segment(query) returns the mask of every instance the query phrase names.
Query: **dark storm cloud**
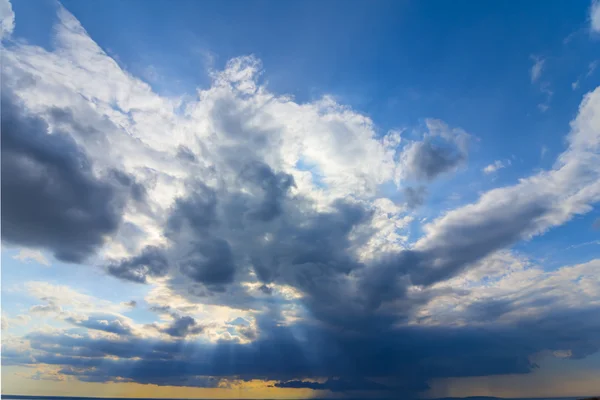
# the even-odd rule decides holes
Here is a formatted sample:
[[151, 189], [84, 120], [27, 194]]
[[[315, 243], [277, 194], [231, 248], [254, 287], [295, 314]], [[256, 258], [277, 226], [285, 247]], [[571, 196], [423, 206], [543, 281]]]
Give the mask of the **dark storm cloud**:
[[187, 197], [177, 199], [167, 222], [166, 229], [166, 235], [174, 239], [178, 233], [187, 226], [191, 229], [193, 233], [200, 234], [205, 233], [208, 228], [217, 224], [217, 195], [215, 191], [201, 182], [194, 182], [192, 185], [193, 188]]
[[193, 249], [183, 259], [179, 261], [179, 265], [181, 272], [195, 281], [201, 282], [208, 286], [225, 284], [233, 282], [236, 267], [233, 259], [233, 255], [230, 246], [228, 242], [222, 239], [214, 238], [207, 238], [192, 245]]
[[145, 283], [148, 277], [160, 277], [165, 275], [168, 271], [169, 263], [163, 249], [155, 246], [146, 246], [139, 255], [113, 262], [106, 267], [108, 272], [112, 275], [122, 279], [140, 283]]
[[385, 385], [374, 382], [369, 380], [363, 379], [343, 380], [345, 379], [328, 379], [322, 383], [310, 381], [293, 380], [289, 381], [278, 382], [274, 384], [274, 387], [285, 388], [306, 388], [314, 390], [328, 390], [334, 392], [361, 391], [374, 391], [390, 390], [390, 388]]
[[249, 218], [264, 221], [269, 221], [281, 214], [282, 210], [282, 202], [290, 188], [295, 185], [293, 177], [285, 173], [275, 173], [268, 165], [261, 163], [252, 163], [246, 167], [242, 173], [242, 177], [244, 181], [254, 183], [262, 192], [262, 200], [257, 207], [248, 213]]
[[187, 316], [177, 317], [167, 328], [163, 329], [163, 332], [173, 337], [185, 337], [189, 335], [197, 334], [203, 332], [204, 327], [198, 324], [194, 318]]
[[[387, 390], [408, 395], [425, 389], [427, 381], [434, 378], [528, 373], [536, 366], [529, 361], [531, 356], [541, 351], [570, 349], [575, 357], [583, 357], [597, 351], [600, 344], [600, 324], [595, 316], [599, 310], [595, 307], [554, 309], [531, 319], [523, 319], [509, 326], [486, 325], [479, 328], [465, 327], [417, 326], [351, 333], [300, 323], [290, 327], [278, 327], [265, 320], [260, 327], [262, 334], [253, 343], [222, 342], [215, 344], [179, 340], [170, 342], [132, 337], [113, 339], [35, 333], [27, 336], [35, 353], [10, 354], [11, 362], [58, 364], [72, 375], [86, 379], [92, 377], [100, 382], [125, 378], [134, 382], [170, 385], [181, 384], [198, 376], [226, 377], [237, 376], [279, 380], [279, 387], [305, 387], [338, 391], [371, 390]], [[301, 377], [331, 377], [324, 384], [314, 384], [297, 380]], [[378, 383], [370, 379], [383, 380], [391, 383]]]
[[52, 252], [57, 259], [68, 262], [81, 262], [94, 253], [104, 243], [104, 237], [115, 232], [120, 222], [125, 199], [122, 193], [124, 183], [116, 176], [107, 176], [102, 180], [94, 176], [89, 160], [83, 150], [79, 148], [69, 135], [58, 131], [48, 134], [48, 126], [42, 118], [27, 115], [22, 107], [7, 90], [3, 90], [1, 118], [2, 136], [1, 142], [2, 194], [2, 241], [28, 247], [43, 248]]

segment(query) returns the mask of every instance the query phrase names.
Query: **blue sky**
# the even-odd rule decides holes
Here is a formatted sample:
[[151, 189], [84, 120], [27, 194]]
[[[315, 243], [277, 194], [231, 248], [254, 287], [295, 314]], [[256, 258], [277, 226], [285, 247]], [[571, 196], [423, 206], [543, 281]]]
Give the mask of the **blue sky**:
[[[3, 393], [173, 397], [294, 398], [303, 397], [584, 396], [599, 392], [600, 235], [600, 4], [587, 1], [472, 2], [414, 1], [246, 1], [107, 1], [99, 2], [2, 0], [2, 251]], [[274, 348], [297, 363], [284, 362]]]

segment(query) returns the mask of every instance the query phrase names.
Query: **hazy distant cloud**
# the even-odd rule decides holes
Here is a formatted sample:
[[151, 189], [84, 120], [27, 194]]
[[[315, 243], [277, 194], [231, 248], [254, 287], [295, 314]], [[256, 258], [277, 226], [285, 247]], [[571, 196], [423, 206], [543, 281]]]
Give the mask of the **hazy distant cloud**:
[[596, 0], [592, 0], [589, 17], [590, 21], [590, 28], [592, 32], [599, 33], [600, 31], [600, 1]]
[[423, 186], [415, 187], [407, 187], [403, 189], [404, 198], [409, 208], [415, 208], [420, 206], [425, 203], [427, 193], [427, 189]]
[[124, 305], [128, 306], [126, 307], [135, 308], [137, 306], [137, 302], [135, 300], [131, 300], [132, 301], [125, 302]]
[[322, 383], [318, 382], [294, 380], [274, 383], [274, 386], [281, 388], [306, 388], [314, 390], [329, 390], [333, 392], [362, 391], [383, 391], [391, 389], [385, 385], [364, 379], [357, 379], [350, 380], [338, 379], [329, 379]]
[[46, 266], [50, 266], [50, 262], [46, 258], [40, 251], [34, 250], [25, 249], [21, 249], [17, 255], [13, 256], [13, 258], [22, 262], [26, 263], [32, 260], [38, 262], [38, 263]]
[[48, 303], [43, 305], [38, 305], [32, 306], [29, 310], [30, 313], [39, 314], [55, 313], [63, 311], [61, 310], [63, 309], [52, 301], [48, 301]]
[[572, 83], [572, 89], [575, 90], [579, 88], [583, 80], [592, 76], [596, 69], [599, 63], [598, 59], [597, 61], [590, 62], [589, 66], [588, 64], [588, 69], [585, 75], [580, 76], [576, 81]]
[[91, 314], [84, 318], [70, 317], [66, 318], [65, 321], [77, 326], [89, 329], [102, 331], [110, 333], [114, 333], [120, 335], [128, 335], [132, 334], [131, 327], [123, 320], [113, 315], [105, 314]]
[[531, 82], [534, 83], [538, 81], [541, 76], [546, 62], [545, 58], [536, 55], [532, 55], [531, 58], [534, 63], [530, 71]]

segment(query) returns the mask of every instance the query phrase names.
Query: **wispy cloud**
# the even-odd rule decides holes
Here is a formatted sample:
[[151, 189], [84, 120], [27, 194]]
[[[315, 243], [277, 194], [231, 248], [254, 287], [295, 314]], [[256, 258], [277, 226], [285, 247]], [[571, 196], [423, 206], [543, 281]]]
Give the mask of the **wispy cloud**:
[[533, 55], [531, 57], [534, 63], [530, 71], [531, 82], [533, 83], [537, 82], [540, 78], [544, 69], [544, 68], [546, 61], [544, 57]]
[[50, 263], [41, 251], [37, 250], [27, 249], [21, 249], [17, 255], [13, 256], [13, 258], [22, 262], [36, 261], [38, 263], [46, 266], [50, 266]]
[[589, 13], [590, 27], [591, 31], [595, 33], [600, 33], [600, 1], [598, 0], [592, 0]]

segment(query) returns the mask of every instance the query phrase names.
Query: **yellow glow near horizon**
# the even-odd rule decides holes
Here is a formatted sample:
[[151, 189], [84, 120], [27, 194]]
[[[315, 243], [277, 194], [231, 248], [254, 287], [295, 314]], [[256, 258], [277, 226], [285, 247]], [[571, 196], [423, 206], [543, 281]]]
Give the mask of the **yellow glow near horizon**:
[[29, 377], [36, 372], [35, 368], [9, 366], [2, 368], [2, 394], [60, 396], [101, 397], [140, 398], [165, 398], [234, 399], [293, 399], [319, 397], [338, 397], [324, 391], [315, 391], [308, 389], [291, 389], [270, 387], [274, 382], [257, 380], [236, 383], [233, 388], [198, 388], [167, 386], [146, 385], [134, 383], [99, 383], [83, 382], [75, 380], [61, 381], [35, 380]]

